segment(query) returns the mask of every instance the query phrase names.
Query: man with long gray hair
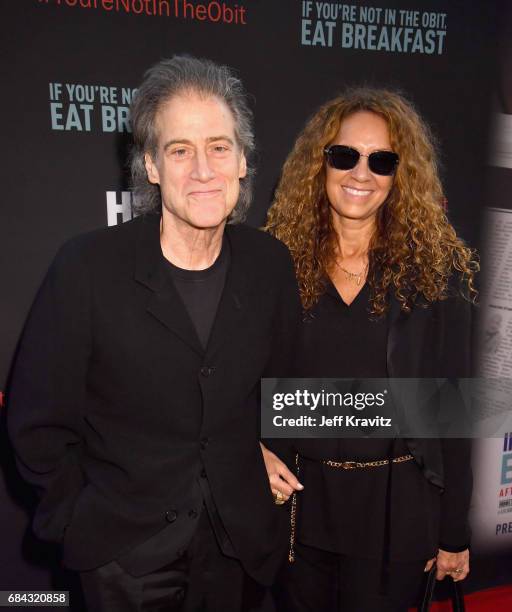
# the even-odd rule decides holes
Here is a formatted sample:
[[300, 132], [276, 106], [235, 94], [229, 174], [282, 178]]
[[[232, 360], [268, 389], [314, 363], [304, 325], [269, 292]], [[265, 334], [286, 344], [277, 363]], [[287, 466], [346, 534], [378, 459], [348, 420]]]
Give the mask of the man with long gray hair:
[[185, 56], [177, 56], [151, 67], [134, 99], [131, 111], [134, 140], [131, 165], [139, 217], [130, 222], [75, 238], [60, 249], [33, 304], [14, 366], [9, 394], [8, 424], [21, 472], [42, 493], [33, 528], [42, 539], [63, 542], [64, 562], [80, 573], [88, 608], [95, 612], [128, 612], [137, 610], [238, 611], [273, 609], [267, 592], [286, 550], [285, 512], [274, 504], [268, 479], [282, 476], [299, 487], [294, 477], [259, 444], [259, 383], [262, 376], [287, 376], [300, 309], [292, 262], [285, 247], [267, 234], [240, 225], [250, 201], [250, 155], [253, 149], [251, 115], [241, 83], [227, 67]]

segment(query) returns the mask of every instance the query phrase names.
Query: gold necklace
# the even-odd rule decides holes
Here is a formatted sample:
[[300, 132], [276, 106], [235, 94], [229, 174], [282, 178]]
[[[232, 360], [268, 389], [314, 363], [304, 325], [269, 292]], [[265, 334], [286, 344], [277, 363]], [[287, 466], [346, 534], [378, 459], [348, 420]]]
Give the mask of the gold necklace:
[[366, 263], [364, 267], [361, 271], [357, 273], [351, 272], [343, 267], [335, 260], [336, 265], [345, 273], [349, 282], [355, 282], [358, 286], [361, 284], [364, 273], [365, 274], [368, 267], [368, 263]]

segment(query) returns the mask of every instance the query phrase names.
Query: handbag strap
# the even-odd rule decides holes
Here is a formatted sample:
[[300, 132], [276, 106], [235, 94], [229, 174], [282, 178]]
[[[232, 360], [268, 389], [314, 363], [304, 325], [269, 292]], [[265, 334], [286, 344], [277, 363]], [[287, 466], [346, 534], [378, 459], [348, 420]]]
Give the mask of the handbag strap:
[[453, 581], [452, 600], [452, 605], [454, 612], [465, 612], [464, 593], [463, 595], [462, 583], [458, 581], [454, 582]]
[[[436, 580], [436, 574], [437, 570], [435, 563], [428, 573], [426, 587], [418, 612], [429, 612], [431, 608], [432, 600], [435, 588]], [[461, 582], [451, 580], [452, 586], [451, 597], [453, 612], [465, 612], [464, 598], [462, 589]]]
[[427, 575], [427, 580], [425, 589], [421, 603], [418, 609], [418, 612], [429, 612], [431, 606], [434, 589], [435, 585], [436, 575], [436, 567], [435, 562]]

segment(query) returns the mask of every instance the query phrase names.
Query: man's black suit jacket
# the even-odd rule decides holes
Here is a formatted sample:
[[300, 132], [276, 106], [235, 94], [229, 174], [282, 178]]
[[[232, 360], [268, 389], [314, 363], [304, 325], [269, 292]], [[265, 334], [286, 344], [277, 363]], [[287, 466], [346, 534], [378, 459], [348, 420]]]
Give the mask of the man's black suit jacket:
[[224, 527], [244, 568], [259, 582], [270, 583], [285, 551], [284, 511], [274, 504], [259, 444], [259, 389], [261, 376], [287, 376], [300, 309], [292, 262], [286, 247], [270, 236], [245, 226], [225, 226], [231, 252], [230, 267], [207, 349], [203, 350], [192, 323], [163, 266], [159, 235], [159, 215], [147, 215], [113, 228], [103, 229], [69, 241], [58, 253], [32, 307], [15, 360], [8, 395], [8, 425], [22, 475], [40, 489], [41, 494], [33, 529], [43, 539], [63, 542], [65, 563], [73, 569], [84, 570], [106, 564], [170, 525], [175, 531], [176, 547], [184, 546], [203, 503], [197, 479], [206, 476]]

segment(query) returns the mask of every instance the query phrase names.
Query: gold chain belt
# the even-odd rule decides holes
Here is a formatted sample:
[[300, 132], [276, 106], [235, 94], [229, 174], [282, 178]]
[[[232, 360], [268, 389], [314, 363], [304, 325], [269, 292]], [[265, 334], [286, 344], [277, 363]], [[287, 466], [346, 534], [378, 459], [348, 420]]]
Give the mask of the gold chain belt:
[[[344, 461], [340, 462], [329, 460], [322, 460], [322, 463], [334, 468], [341, 468], [346, 470], [353, 469], [359, 469], [384, 466], [388, 465], [390, 461], [388, 458], [380, 460], [364, 462], [352, 461]], [[414, 459], [411, 454], [408, 454], [391, 459], [392, 463], [400, 463]]]
[[[385, 466], [390, 464], [389, 458], [380, 460], [364, 462], [352, 461], [344, 461], [340, 462], [329, 460], [323, 460], [320, 462], [334, 468], [349, 470], [352, 469], [360, 469]], [[291, 499], [290, 520], [290, 542], [288, 559], [291, 564], [295, 559], [295, 554], [294, 550], [296, 529], [297, 503], [297, 493], [294, 492]], [[414, 459], [413, 455], [408, 454], [391, 459], [391, 463], [401, 463]], [[296, 454], [295, 460], [296, 470], [296, 476], [299, 477], [299, 454]]]

